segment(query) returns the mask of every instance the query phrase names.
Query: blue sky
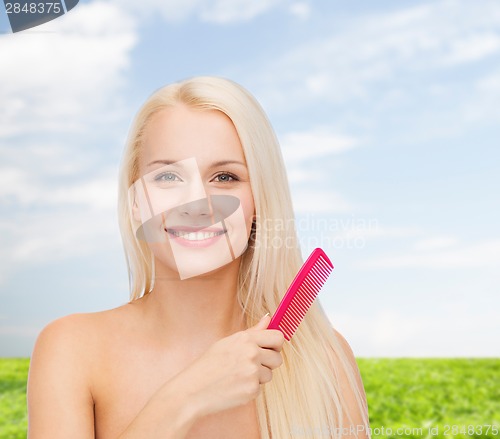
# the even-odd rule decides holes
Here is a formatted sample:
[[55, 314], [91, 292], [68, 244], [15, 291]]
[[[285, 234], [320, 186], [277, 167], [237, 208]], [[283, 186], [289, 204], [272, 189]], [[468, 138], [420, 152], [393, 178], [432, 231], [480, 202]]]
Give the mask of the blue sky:
[[9, 34], [4, 12], [0, 13], [0, 158], [0, 356], [29, 356], [38, 331], [52, 319], [72, 313], [97, 311], [121, 305], [128, 300], [127, 278], [116, 216], [116, 185], [118, 164], [131, 119], [143, 101], [160, 86], [187, 77], [204, 74], [226, 76], [244, 85], [259, 99], [276, 129], [286, 162], [304, 257], [317, 245], [325, 248], [336, 268], [319, 299], [337, 329], [347, 338], [357, 356], [500, 356], [500, 256], [500, 176], [500, 4], [495, 1], [364, 2], [284, 0], [83, 1], [64, 17], [25, 32]]

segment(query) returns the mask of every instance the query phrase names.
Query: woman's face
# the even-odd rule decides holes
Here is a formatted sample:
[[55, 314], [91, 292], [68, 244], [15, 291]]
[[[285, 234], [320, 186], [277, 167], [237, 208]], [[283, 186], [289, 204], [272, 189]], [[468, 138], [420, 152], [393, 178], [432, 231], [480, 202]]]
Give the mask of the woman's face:
[[211, 272], [232, 262], [246, 250], [255, 210], [248, 172], [241, 144], [236, 130], [231, 120], [224, 113], [214, 110], [196, 110], [180, 104], [173, 107], [163, 109], [153, 116], [146, 127], [139, 159], [139, 178], [131, 187], [129, 193], [133, 216], [138, 227], [136, 237], [146, 240], [155, 257], [157, 274], [183, 279]]

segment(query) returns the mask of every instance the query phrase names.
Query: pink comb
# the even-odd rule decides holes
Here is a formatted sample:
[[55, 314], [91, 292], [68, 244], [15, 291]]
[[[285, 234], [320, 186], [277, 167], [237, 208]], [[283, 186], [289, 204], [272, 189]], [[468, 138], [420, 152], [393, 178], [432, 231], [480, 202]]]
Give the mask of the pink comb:
[[286, 340], [290, 340], [314, 300], [333, 269], [333, 264], [322, 249], [316, 248], [311, 254], [299, 271], [291, 284], [273, 316], [267, 329], [279, 329], [284, 335]]

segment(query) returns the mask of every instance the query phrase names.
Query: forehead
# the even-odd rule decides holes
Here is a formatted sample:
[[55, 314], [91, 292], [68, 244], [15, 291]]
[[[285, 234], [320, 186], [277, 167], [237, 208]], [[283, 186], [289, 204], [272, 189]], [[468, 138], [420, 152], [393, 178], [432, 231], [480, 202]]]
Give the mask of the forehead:
[[195, 157], [200, 166], [206, 163], [219, 159], [229, 160], [233, 159], [245, 162], [243, 150], [236, 130], [231, 120], [222, 112], [215, 110], [198, 110], [180, 104], [173, 107], [165, 108], [154, 114], [146, 126], [140, 156], [140, 166], [143, 170], [146, 164], [156, 160], [169, 160], [178, 161]]

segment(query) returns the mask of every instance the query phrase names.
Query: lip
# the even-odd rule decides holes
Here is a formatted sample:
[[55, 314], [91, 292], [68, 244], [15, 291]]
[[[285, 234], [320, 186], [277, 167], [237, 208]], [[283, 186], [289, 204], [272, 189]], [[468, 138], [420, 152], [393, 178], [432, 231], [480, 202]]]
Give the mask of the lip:
[[[228, 231], [220, 228], [211, 227], [205, 228], [201, 227], [183, 226], [178, 226], [176, 227], [170, 227], [164, 229], [168, 235], [170, 240], [182, 246], [190, 248], [203, 248], [208, 247], [212, 245], [221, 239]], [[202, 231], [204, 233], [216, 233], [223, 232], [218, 235], [208, 238], [196, 240], [189, 240], [184, 238], [180, 236], [177, 236], [171, 232], [197, 233]]]
[[191, 232], [196, 232], [200, 231], [209, 232], [225, 232], [224, 228], [219, 227], [215, 227], [197, 226], [177, 225], [179, 226], [173, 226], [165, 228], [167, 231], [184, 232], [190, 233]]

